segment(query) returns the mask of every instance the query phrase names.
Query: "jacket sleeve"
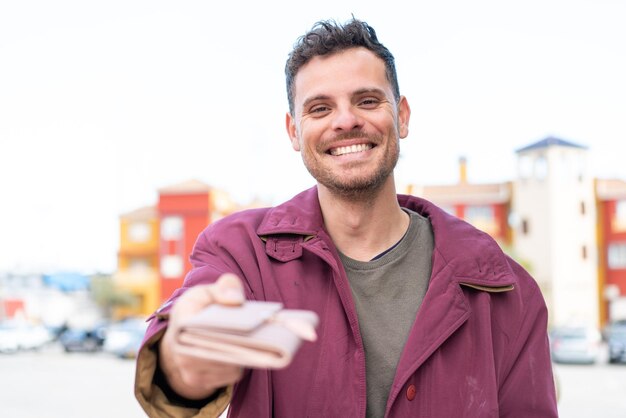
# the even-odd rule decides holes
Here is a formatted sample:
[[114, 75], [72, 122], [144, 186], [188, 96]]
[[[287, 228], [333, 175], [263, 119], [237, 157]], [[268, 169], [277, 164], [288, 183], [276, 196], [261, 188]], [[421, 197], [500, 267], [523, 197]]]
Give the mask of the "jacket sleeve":
[[[159, 330], [150, 334], [150, 330], [138, 354], [135, 381], [135, 395], [141, 406], [149, 417], [156, 418], [214, 418], [219, 417], [229, 404], [232, 394], [232, 387], [229, 387], [210, 403], [201, 408], [193, 408], [171, 402], [157, 384], [153, 381], [158, 365], [158, 357], [156, 347], [165, 330], [166, 324], [158, 323], [155, 328]], [[168, 320], [155, 318], [150, 326], [152, 328], [155, 322], [164, 322]]]
[[222, 274], [226, 272], [239, 272], [233, 266], [229, 266], [228, 257], [219, 257], [206, 238], [207, 229], [198, 239], [191, 255], [192, 269], [187, 275], [182, 288], [175, 291], [171, 296], [149, 319], [150, 323], [137, 357], [135, 380], [135, 395], [141, 406], [149, 417], [168, 417], [195, 417], [199, 418], [218, 417], [227, 407], [232, 396], [232, 387], [229, 387], [204, 407], [200, 408], [195, 408], [173, 403], [169, 400], [159, 386], [155, 384], [154, 380], [158, 365], [158, 352], [156, 348], [166, 329], [171, 308], [176, 301], [189, 287], [199, 284], [208, 284], [214, 282]]
[[507, 358], [507, 366], [501, 380], [499, 391], [499, 403], [500, 417], [507, 418], [521, 417], [550, 418], [558, 416], [556, 394], [547, 333], [547, 322], [548, 314], [544, 299], [536, 283], [520, 266], [513, 262], [513, 268], [517, 274], [520, 288], [522, 301], [520, 314], [520, 319], [517, 323], [517, 333], [511, 343]]

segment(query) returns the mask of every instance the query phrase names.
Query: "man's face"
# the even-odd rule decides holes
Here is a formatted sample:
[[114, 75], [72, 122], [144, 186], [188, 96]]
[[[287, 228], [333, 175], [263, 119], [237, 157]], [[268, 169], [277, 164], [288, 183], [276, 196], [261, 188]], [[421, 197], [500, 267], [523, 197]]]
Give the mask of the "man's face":
[[378, 191], [390, 178], [399, 156], [398, 139], [407, 136], [410, 111], [407, 101], [403, 96], [396, 104], [390, 84], [386, 78], [384, 62], [373, 53], [365, 48], [357, 47], [327, 56], [318, 56], [313, 58], [299, 70], [295, 78], [294, 115], [287, 114], [287, 129], [294, 149], [301, 152], [305, 166], [320, 185], [341, 196], [364, 196]]

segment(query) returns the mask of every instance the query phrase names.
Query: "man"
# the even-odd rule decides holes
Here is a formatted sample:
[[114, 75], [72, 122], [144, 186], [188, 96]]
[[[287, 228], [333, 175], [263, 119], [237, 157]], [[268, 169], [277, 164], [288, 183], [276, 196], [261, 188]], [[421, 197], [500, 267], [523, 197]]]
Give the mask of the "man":
[[[491, 238], [420, 198], [396, 195], [393, 172], [399, 155], [399, 140], [408, 136], [410, 109], [406, 97], [400, 96], [393, 57], [368, 24], [354, 19], [344, 25], [322, 21], [296, 43], [286, 65], [289, 108], [285, 125], [293, 148], [299, 152], [318, 185], [275, 208], [245, 211], [210, 225], [198, 239], [191, 258], [194, 267], [183, 284], [153, 318], [138, 359], [136, 395], [149, 416], [216, 416], [230, 403], [230, 417], [555, 417], [557, 412], [546, 330], [546, 306], [535, 282], [518, 264], [506, 257]], [[283, 302], [286, 308], [311, 309], [319, 315], [318, 342], [304, 343], [289, 367], [278, 371], [251, 369], [204, 361], [178, 353], [174, 337], [182, 321], [210, 303], [239, 304], [245, 299]]]

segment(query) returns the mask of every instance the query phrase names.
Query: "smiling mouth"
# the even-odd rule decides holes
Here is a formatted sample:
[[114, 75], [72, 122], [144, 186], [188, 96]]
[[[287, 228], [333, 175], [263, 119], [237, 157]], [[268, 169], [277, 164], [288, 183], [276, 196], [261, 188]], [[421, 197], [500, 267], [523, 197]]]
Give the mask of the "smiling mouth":
[[353, 145], [334, 148], [330, 149], [329, 153], [334, 156], [338, 156], [366, 151], [373, 148], [372, 144], [356, 144], [358, 145]]

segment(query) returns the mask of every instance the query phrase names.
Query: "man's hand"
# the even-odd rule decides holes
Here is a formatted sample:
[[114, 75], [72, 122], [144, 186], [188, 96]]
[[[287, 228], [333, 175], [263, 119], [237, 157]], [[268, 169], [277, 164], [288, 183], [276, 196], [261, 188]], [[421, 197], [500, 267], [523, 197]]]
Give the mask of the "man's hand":
[[182, 397], [193, 400], [206, 398], [220, 388], [234, 383], [242, 377], [242, 368], [238, 366], [204, 360], [178, 353], [176, 347], [175, 338], [183, 321], [201, 310], [210, 304], [215, 303], [226, 305], [241, 305], [244, 301], [244, 294], [242, 284], [239, 278], [233, 274], [224, 274], [212, 285], [198, 285], [186, 291], [175, 303], [170, 313], [169, 325], [160, 343], [159, 364], [171, 388]]

